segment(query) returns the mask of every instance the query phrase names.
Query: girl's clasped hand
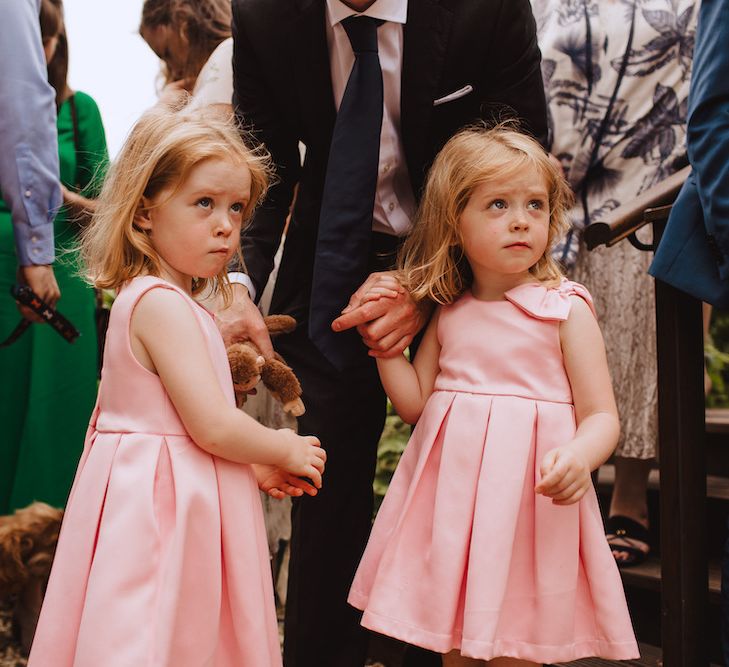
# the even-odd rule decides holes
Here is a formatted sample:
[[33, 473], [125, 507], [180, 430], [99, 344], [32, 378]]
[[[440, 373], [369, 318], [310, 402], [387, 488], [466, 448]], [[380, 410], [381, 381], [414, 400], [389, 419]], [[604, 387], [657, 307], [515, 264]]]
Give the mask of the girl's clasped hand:
[[591, 471], [588, 462], [583, 454], [572, 444], [550, 450], [543, 458], [540, 466], [541, 480], [535, 487], [535, 492], [551, 498], [556, 505], [568, 505], [579, 501], [591, 487]]

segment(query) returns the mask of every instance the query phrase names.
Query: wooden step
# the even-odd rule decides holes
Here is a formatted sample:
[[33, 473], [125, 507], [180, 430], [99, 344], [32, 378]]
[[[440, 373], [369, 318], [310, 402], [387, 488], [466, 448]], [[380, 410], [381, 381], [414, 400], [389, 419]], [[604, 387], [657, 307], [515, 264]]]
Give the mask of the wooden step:
[[[662, 653], [660, 648], [639, 642], [641, 656], [638, 660], [620, 661], [610, 660], [599, 658], [591, 658], [583, 659], [571, 662], [544, 666], [547, 667], [663, 667]], [[720, 667], [712, 663], [711, 667]]]
[[[658, 558], [650, 557], [641, 564], [620, 570], [624, 586], [633, 586], [647, 590], [660, 592], [661, 586], [661, 575], [660, 562]], [[720, 596], [721, 588], [721, 564], [716, 561], [710, 561], [708, 571], [709, 602], [719, 604], [721, 600]]]
[[729, 408], [707, 408], [705, 412], [706, 427], [706, 431], [710, 433], [725, 434], [729, 434]]
[[[715, 475], [707, 475], [707, 497], [718, 500], [729, 500], [729, 478]], [[613, 488], [615, 477], [615, 467], [611, 464], [605, 464], [599, 468], [598, 479], [598, 486], [599, 490], [609, 490]], [[649, 474], [648, 488], [655, 491], [659, 490], [660, 482], [660, 474], [658, 469], [652, 469]]]
[[620, 661], [597, 658], [587, 658], [567, 663], [561, 663], [544, 667], [662, 667], [662, 656], [660, 648], [645, 644], [640, 643], [639, 646], [641, 656], [638, 660]]

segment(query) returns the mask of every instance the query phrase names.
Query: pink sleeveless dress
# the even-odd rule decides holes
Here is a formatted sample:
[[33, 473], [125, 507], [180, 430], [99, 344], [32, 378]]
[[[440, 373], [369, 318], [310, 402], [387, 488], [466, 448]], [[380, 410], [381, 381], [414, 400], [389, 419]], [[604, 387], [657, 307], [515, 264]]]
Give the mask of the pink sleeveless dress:
[[440, 311], [437, 333], [441, 348], [436, 384], [392, 480], [352, 586], [348, 602], [363, 611], [363, 626], [443, 654], [457, 648], [464, 656], [481, 659], [506, 656], [542, 663], [570, 661], [590, 655], [625, 660], [639, 656], [617, 567], [606, 541], [594, 489], [575, 505], [558, 506], [534, 491], [542, 458], [548, 451], [569, 441], [575, 432], [574, 408], [559, 341], [559, 324], [568, 318], [573, 294], [592, 302], [583, 286], [566, 281], [556, 290], [535, 283], [520, 286], [506, 293], [506, 301], [480, 302], [469, 293]]
[[189, 437], [158, 376], [143, 368], [130, 351], [129, 320], [139, 297], [152, 288], [177, 290], [190, 305], [207, 340], [207, 348], [228, 402], [234, 406], [234, 393], [224, 345], [211, 315], [176, 287], [155, 277], [135, 278], [121, 290], [112, 308], [99, 396], [65, 514], [56, 555], [29, 662], [31, 667], [264, 667], [281, 665], [279, 644], [266, 536], [257, 484], [250, 466], [231, 463], [204, 452]]

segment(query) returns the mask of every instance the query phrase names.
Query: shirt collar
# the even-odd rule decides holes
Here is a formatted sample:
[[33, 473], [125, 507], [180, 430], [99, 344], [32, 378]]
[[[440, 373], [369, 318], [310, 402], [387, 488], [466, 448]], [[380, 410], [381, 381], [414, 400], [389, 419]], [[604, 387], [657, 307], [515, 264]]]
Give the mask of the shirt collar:
[[[385, 21], [403, 24], [406, 23], [408, 0], [376, 0], [369, 8], [360, 14]], [[350, 16], [358, 13], [339, 0], [326, 0], [327, 8], [327, 19], [330, 26], [332, 27], [339, 23], [344, 19]]]

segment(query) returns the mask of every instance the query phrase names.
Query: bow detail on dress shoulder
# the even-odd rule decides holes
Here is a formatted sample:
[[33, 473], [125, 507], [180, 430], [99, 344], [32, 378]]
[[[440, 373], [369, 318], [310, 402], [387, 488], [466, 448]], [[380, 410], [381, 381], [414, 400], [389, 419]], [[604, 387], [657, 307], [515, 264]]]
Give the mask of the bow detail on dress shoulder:
[[549, 287], [537, 282], [520, 285], [504, 293], [506, 299], [530, 315], [538, 319], [563, 321], [568, 318], [571, 306], [570, 296], [579, 296], [587, 303], [594, 315], [595, 313], [594, 305], [588, 290], [581, 284], [570, 281], [565, 278], [558, 287]]

